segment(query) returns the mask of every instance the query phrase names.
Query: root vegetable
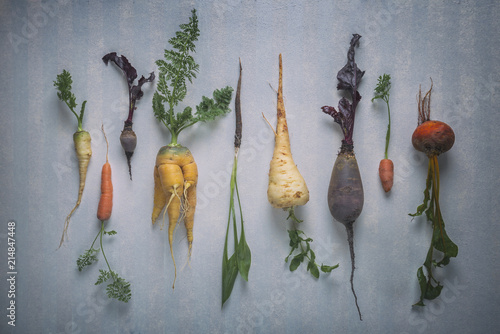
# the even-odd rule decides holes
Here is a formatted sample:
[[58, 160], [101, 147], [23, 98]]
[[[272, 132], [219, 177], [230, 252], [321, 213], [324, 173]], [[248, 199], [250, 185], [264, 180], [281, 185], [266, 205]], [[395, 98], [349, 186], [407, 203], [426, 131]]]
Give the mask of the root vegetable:
[[[128, 302], [131, 297], [130, 283], [121, 278], [116, 272], [112, 271], [104, 251], [103, 242], [103, 235], [107, 235], [111, 236], [117, 234], [115, 230], [109, 231], [105, 231], [105, 223], [111, 216], [113, 201], [113, 190], [111, 176], [111, 167], [108, 158], [108, 152], [109, 144], [102, 125], [102, 129], [107, 145], [106, 161], [102, 168], [101, 181], [101, 195], [97, 212], [97, 217], [101, 222], [101, 226], [90, 248], [83, 253], [77, 260], [78, 271], [82, 271], [86, 267], [97, 261], [97, 256], [101, 251], [105, 260], [108, 270], [99, 269], [100, 274], [95, 285], [99, 285], [111, 279], [114, 281], [106, 286], [107, 297], [117, 299], [123, 302]], [[94, 245], [99, 237], [100, 248], [95, 249]]]
[[354, 58], [355, 54], [354, 47], [359, 43], [360, 35], [354, 34], [351, 40], [350, 46], [347, 57], [348, 59], [347, 64], [338, 72], [337, 77], [339, 82], [337, 86], [337, 90], [346, 90], [350, 95], [352, 99], [352, 103], [344, 97], [340, 101], [338, 105], [338, 112], [334, 107], [326, 106], [322, 107], [323, 112], [333, 117], [335, 122], [340, 125], [344, 135], [340, 152], [337, 157], [332, 172], [328, 192], [328, 203], [331, 214], [336, 220], [345, 226], [350, 250], [352, 268], [350, 282], [360, 320], [362, 320], [361, 312], [357, 301], [357, 297], [354, 288], [353, 281], [355, 266], [355, 258], [353, 236], [353, 225], [355, 221], [361, 213], [364, 202], [364, 193], [359, 169], [353, 147], [353, 132], [356, 108], [361, 96], [358, 91], [358, 87], [364, 72], [358, 68]]
[[375, 89], [375, 95], [372, 99], [372, 103], [376, 99], [382, 99], [386, 103], [388, 112], [388, 124], [386, 136], [385, 153], [385, 158], [380, 161], [379, 168], [379, 175], [383, 188], [386, 193], [392, 189], [394, 177], [394, 165], [392, 161], [388, 158], [388, 152], [391, 130], [391, 121], [389, 99], [390, 94], [389, 93], [390, 87], [391, 89], [390, 75], [384, 74], [378, 78], [378, 83]]
[[319, 268], [324, 272], [330, 272], [339, 266], [318, 265], [315, 260], [316, 256], [310, 245], [313, 240], [307, 237], [303, 231], [297, 229], [297, 224], [303, 222], [295, 216], [295, 207], [306, 204], [309, 199], [309, 192], [305, 181], [298, 169], [292, 157], [290, 141], [283, 96], [282, 54], [279, 54], [279, 82], [277, 98], [277, 124], [275, 134], [275, 145], [272, 159], [270, 163], [268, 190], [268, 200], [273, 207], [289, 211], [287, 219], [292, 219], [293, 228], [287, 231], [289, 233], [291, 250], [289, 254], [285, 259], [287, 263], [295, 250], [299, 250], [299, 253], [295, 255], [290, 262], [290, 271], [295, 271], [302, 262], [307, 258], [308, 262], [307, 269], [314, 277], [319, 278]]
[[383, 188], [386, 193], [390, 191], [392, 189], [394, 177], [394, 165], [392, 160], [388, 159], [383, 159], [380, 161], [379, 168], [379, 175], [382, 185]]
[[306, 204], [309, 200], [309, 191], [305, 181], [293, 160], [292, 156], [285, 109], [284, 105], [282, 89], [282, 58], [280, 53], [279, 60], [279, 82], [277, 108], [277, 121], [274, 151], [270, 166], [269, 174], [268, 199], [271, 205], [276, 208], [289, 208]]
[[[413, 305], [424, 306], [424, 299], [432, 300], [439, 296], [443, 287], [435, 278], [432, 271], [433, 267], [442, 267], [449, 264], [451, 258], [458, 256], [458, 246], [450, 239], [445, 230], [445, 226], [440, 207], [439, 200], [439, 172], [438, 155], [439, 155], [451, 149], [455, 141], [455, 135], [451, 127], [443, 122], [430, 120], [430, 104], [432, 85], [424, 98], [419, 88], [418, 115], [418, 125], [412, 136], [412, 143], [415, 149], [426, 154], [429, 159], [428, 172], [423, 204], [418, 207], [416, 213], [409, 215], [413, 217], [420, 216], [425, 212], [426, 217], [432, 224], [433, 231], [430, 246], [424, 264], [417, 271], [417, 276], [421, 292], [420, 298], [418, 302]], [[438, 262], [435, 258], [434, 249], [442, 253], [442, 258]], [[424, 273], [424, 267], [427, 272], [427, 278]]]
[[[223, 255], [222, 266], [222, 308], [230, 296], [238, 273], [247, 282], [251, 263], [251, 251], [246, 241], [243, 218], [243, 214], [237, 184], [237, 169], [238, 155], [242, 138], [242, 124], [240, 96], [241, 96], [241, 81], [242, 67], [240, 60], [239, 75], [235, 100], [235, 108], [236, 122], [234, 148], [234, 160], [230, 183], [230, 195], [229, 214], [226, 232]], [[231, 219], [233, 223], [234, 252], [230, 257], [228, 254], [228, 241]], [[235, 193], [237, 199], [240, 216], [240, 223], [241, 233], [238, 240], [237, 225], [236, 223], [237, 219], [234, 197]]]
[[[165, 50], [164, 59], [157, 60], [156, 63], [159, 69], [159, 78], [156, 92], [153, 97], [153, 110], [156, 118], [165, 125], [171, 135], [171, 140], [170, 144], [161, 148], [158, 152], [154, 169], [154, 203], [152, 215], [153, 225], [162, 211], [168, 213], [169, 225], [168, 229], [170, 249], [174, 267], [174, 282], [171, 288], [175, 287], [176, 267], [173, 251], [173, 235], [178, 218], [183, 217], [185, 223], [188, 242], [188, 260], [192, 252], [194, 216], [196, 204], [196, 190], [198, 174], [197, 167], [193, 157], [188, 148], [182, 146], [177, 142], [180, 132], [198, 122], [207, 122], [230, 111], [228, 106], [231, 100], [232, 88], [228, 87], [213, 92], [213, 99], [203, 96], [202, 101], [196, 108], [196, 112], [193, 116], [191, 107], [186, 107], [182, 112], [174, 113], [174, 109], [186, 96], [186, 81], [192, 82], [199, 68], [191, 54], [195, 49], [195, 43], [199, 35], [197, 12], [193, 10], [189, 23], [180, 25], [182, 31], [177, 32], [169, 41], [174, 50]], [[168, 104], [168, 110], [165, 109], [164, 103]]]
[[63, 231], [60, 242], [59, 247], [64, 243], [64, 239], [67, 235], [67, 231], [72, 215], [79, 206], [81, 202], [85, 186], [87, 170], [92, 153], [91, 146], [91, 138], [89, 133], [82, 129], [82, 125], [85, 107], [87, 101], [83, 101], [79, 114], [76, 113], [75, 109], [77, 105], [75, 96], [71, 91], [73, 82], [70, 73], [64, 69], [61, 74], [57, 75], [57, 79], [54, 83], [54, 85], [58, 90], [57, 97], [66, 104], [77, 119], [78, 123], [77, 132], [74, 133], [73, 138], [76, 153], [79, 167], [79, 186], [77, 202], [71, 211], [66, 217]]
[[107, 53], [102, 59], [106, 66], [110, 60], [117, 65], [123, 72], [126, 76], [129, 90], [129, 111], [127, 120], [124, 123], [124, 127], [120, 137], [120, 142], [125, 153], [129, 170], [130, 181], [132, 180], [131, 165], [131, 158], [135, 150], [137, 143], [137, 137], [135, 133], [132, 129], [133, 121], [132, 123], [133, 114], [136, 108], [136, 102], [144, 95], [141, 89], [143, 84], [147, 82], [152, 82], [155, 78], [154, 72], [151, 72], [149, 77], [147, 79], [143, 76], [138, 80], [138, 84], [134, 86], [134, 82], [137, 77], [137, 71], [129, 62], [125, 56], [117, 56], [116, 52]]

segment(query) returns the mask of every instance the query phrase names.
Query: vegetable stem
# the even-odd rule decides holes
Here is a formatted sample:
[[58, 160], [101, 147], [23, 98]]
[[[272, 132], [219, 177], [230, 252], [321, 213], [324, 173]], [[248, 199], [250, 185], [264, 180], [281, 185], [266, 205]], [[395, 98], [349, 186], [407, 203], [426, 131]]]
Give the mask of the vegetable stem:
[[385, 153], [385, 159], [388, 159], [388, 151], [390, 138], [391, 130], [391, 122], [390, 109], [389, 105], [388, 96], [386, 97], [388, 98], [383, 100], [386, 102], [388, 111], [388, 124], [386, 136]]
[[[100, 245], [102, 253], [108, 268], [111, 273], [112, 271], [110, 267], [109, 263], [106, 257], [102, 243], [102, 237], [104, 233], [104, 221], [101, 221], [101, 228], [99, 233], [100, 235]], [[115, 280], [114, 278], [113, 276], [113, 280]]]

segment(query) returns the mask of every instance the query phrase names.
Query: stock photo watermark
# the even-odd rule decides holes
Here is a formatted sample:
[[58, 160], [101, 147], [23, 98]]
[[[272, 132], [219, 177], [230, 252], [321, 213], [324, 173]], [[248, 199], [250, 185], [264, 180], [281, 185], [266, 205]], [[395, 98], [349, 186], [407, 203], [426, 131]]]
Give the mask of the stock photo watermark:
[[11, 326], [15, 326], [16, 320], [16, 279], [17, 275], [16, 262], [16, 242], [15, 238], [16, 230], [16, 225], [15, 221], [9, 221], [7, 224], [7, 257], [7, 275], [8, 289], [7, 296], [9, 301], [7, 309], [7, 323]]
[[40, 2], [40, 6], [32, 14], [26, 15], [20, 15], [13, 10], [12, 14], [14, 18], [22, 22], [18, 31], [10, 32], [7, 34], [7, 38], [16, 54], [20, 52], [22, 47], [26, 46], [38, 36], [40, 30], [47, 26], [51, 20], [55, 18], [60, 9], [60, 7], [68, 4], [70, 0], [47, 0], [49, 1]]
[[[452, 281], [445, 279], [443, 283], [443, 288], [439, 297], [432, 301], [427, 302], [426, 307], [419, 307], [413, 310], [408, 320], [409, 325], [413, 327], [418, 327], [417, 330], [419, 334], [428, 331], [429, 324], [435, 321], [438, 317], [444, 313], [447, 306], [458, 300], [462, 293], [464, 291], [468, 289], [468, 285], [461, 283], [456, 276]], [[408, 334], [404, 332], [400, 334]]]

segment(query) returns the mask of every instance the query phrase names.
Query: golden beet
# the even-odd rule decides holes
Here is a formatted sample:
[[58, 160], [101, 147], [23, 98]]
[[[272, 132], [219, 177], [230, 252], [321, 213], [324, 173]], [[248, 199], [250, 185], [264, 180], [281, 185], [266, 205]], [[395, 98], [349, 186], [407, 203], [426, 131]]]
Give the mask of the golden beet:
[[451, 127], [445, 123], [440, 121], [429, 120], [423, 123], [416, 128], [412, 136], [412, 143], [415, 149], [425, 153], [429, 156], [438, 155], [447, 151], [454, 145], [455, 139], [455, 135]]

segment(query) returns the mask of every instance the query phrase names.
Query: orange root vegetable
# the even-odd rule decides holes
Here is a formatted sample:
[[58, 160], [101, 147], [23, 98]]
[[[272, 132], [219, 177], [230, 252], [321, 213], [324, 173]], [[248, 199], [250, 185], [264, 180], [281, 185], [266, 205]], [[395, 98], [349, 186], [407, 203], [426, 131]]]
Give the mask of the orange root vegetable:
[[390, 191], [393, 185], [394, 173], [394, 165], [392, 161], [388, 158], [388, 152], [391, 130], [391, 118], [389, 100], [389, 93], [391, 86], [391, 78], [389, 74], [384, 74], [378, 78], [378, 83], [375, 89], [375, 95], [372, 99], [372, 102], [377, 99], [381, 99], [385, 102], [387, 106], [388, 116], [388, 125], [386, 134], [385, 155], [385, 159], [380, 160], [379, 169], [379, 175], [383, 188], [386, 193]]
[[[101, 226], [98, 233], [90, 247], [84, 254], [79, 257], [77, 261], [78, 270], [81, 271], [86, 267], [97, 261], [97, 257], [98, 253], [102, 252], [106, 264], [109, 271], [101, 269], [99, 270], [100, 274], [95, 285], [101, 284], [107, 281], [113, 280], [106, 288], [107, 297], [118, 299], [119, 301], [128, 302], [131, 297], [130, 283], [119, 276], [116, 272], [111, 269], [109, 262], [104, 251], [103, 242], [103, 235], [107, 235], [111, 236], [117, 234], [115, 230], [109, 231], [105, 231], [105, 221], [110, 219], [111, 215], [113, 200], [113, 188], [111, 178], [111, 167], [108, 160], [108, 156], [109, 144], [103, 126], [101, 128], [105, 138], [107, 147], [106, 157], [106, 161], [102, 168], [101, 181], [101, 195], [97, 212], [97, 217], [101, 222]], [[98, 239], [100, 247], [95, 250], [94, 245]]]
[[105, 134], [104, 134], [107, 146], [106, 161], [102, 168], [101, 179], [101, 195], [98, 207], [97, 218], [102, 221], [108, 220], [111, 216], [113, 203], [113, 195], [112, 174], [111, 167], [108, 160], [108, 151], [109, 145]]
[[173, 253], [173, 238], [176, 225], [180, 217], [184, 217], [185, 224], [187, 232], [189, 255], [191, 255], [193, 236], [194, 215], [196, 203], [196, 187], [198, 175], [196, 163], [190, 151], [187, 148], [180, 146], [165, 146], [161, 148], [157, 156], [154, 174], [155, 178], [155, 184], [154, 205], [152, 217], [152, 223], [154, 224], [162, 210], [168, 214], [169, 224], [168, 230], [169, 244], [175, 272], [173, 288], [175, 284], [176, 272], [175, 259]]
[[394, 165], [391, 159], [383, 159], [380, 161], [379, 168], [379, 175], [382, 185], [383, 188], [385, 192], [389, 192], [391, 189], [393, 185], [394, 175]]
[[451, 149], [455, 141], [455, 134], [451, 127], [445, 123], [440, 121], [428, 120], [418, 126], [412, 136], [412, 143], [415, 149], [425, 153], [429, 156], [438, 155]]
[[[431, 87], [422, 99], [421, 89], [419, 91], [418, 110], [418, 126], [412, 136], [412, 143], [415, 149], [424, 153], [428, 156], [429, 161], [427, 178], [423, 204], [419, 205], [416, 213], [409, 215], [413, 217], [422, 215], [425, 212], [426, 217], [432, 224], [433, 231], [430, 246], [424, 263], [417, 271], [417, 277], [421, 292], [420, 298], [418, 302], [413, 305], [424, 306], [424, 299], [432, 300], [439, 296], [443, 287], [440, 283], [434, 276], [433, 269], [437, 267], [442, 267], [448, 265], [451, 258], [458, 256], [458, 246], [450, 239], [445, 230], [445, 224], [441, 213], [439, 200], [440, 196], [439, 191], [440, 188], [438, 156], [443, 153], [451, 149], [455, 141], [455, 135], [451, 127], [443, 122], [430, 120], [430, 104], [432, 85], [431, 83]], [[436, 259], [433, 251], [438, 250], [442, 256], [441, 260]], [[427, 278], [424, 272], [424, 267], [427, 273]]]

